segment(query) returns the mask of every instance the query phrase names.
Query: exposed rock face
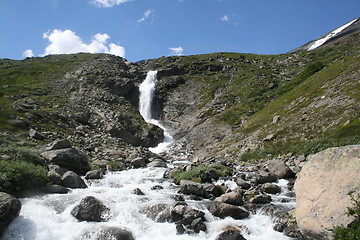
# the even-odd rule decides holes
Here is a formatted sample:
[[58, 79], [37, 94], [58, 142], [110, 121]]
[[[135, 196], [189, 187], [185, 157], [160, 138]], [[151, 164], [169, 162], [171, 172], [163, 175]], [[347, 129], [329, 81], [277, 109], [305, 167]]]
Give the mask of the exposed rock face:
[[351, 193], [360, 194], [360, 145], [340, 147], [327, 149], [314, 155], [310, 156], [308, 161], [301, 170], [295, 183], [295, 190], [297, 199], [296, 210], [296, 220], [301, 231], [305, 237], [317, 239], [331, 239], [331, 234], [330, 230], [335, 226], [348, 224], [353, 220], [345, 214], [346, 208], [351, 206], [350, 198], [348, 194]]
[[18, 216], [21, 208], [21, 203], [19, 200], [12, 196], [6, 193], [2, 192], [0, 192], [0, 237], [10, 223]]
[[48, 151], [43, 152], [41, 155], [52, 164], [55, 164], [75, 172], [79, 174], [84, 174], [91, 169], [90, 168], [90, 167], [87, 156], [79, 151], [73, 148], [66, 148], [62, 149], [59, 149]]
[[71, 212], [71, 216], [72, 215], [76, 218], [81, 221], [93, 221], [98, 222], [107, 221], [110, 210], [99, 200], [94, 197], [90, 196], [88, 196], [81, 200], [80, 204], [75, 207]]

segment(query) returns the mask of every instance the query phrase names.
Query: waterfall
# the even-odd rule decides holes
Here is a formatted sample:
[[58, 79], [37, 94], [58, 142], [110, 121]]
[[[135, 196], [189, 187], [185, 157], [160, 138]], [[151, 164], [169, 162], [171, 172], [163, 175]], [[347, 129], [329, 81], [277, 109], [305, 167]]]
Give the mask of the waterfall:
[[164, 138], [163, 142], [159, 143], [159, 145], [153, 148], [149, 148], [152, 152], [156, 153], [160, 153], [166, 150], [169, 144], [173, 143], [173, 138], [165, 127], [157, 120], [152, 118], [151, 110], [154, 94], [155, 86], [157, 79], [157, 71], [149, 71], [144, 81], [140, 84], [139, 89], [140, 94], [139, 101], [139, 111], [141, 115], [147, 123], [151, 123], [163, 129], [164, 133]]

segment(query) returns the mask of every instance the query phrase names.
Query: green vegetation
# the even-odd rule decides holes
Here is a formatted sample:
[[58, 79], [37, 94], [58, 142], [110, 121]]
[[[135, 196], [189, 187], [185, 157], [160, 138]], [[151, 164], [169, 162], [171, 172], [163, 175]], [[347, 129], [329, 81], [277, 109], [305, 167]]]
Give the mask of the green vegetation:
[[5, 146], [1, 145], [0, 148], [0, 191], [2, 191], [17, 195], [22, 195], [28, 192], [36, 189], [36, 187], [47, 185], [49, 182], [47, 174], [47, 170], [41, 157], [37, 152], [30, 148], [26, 147], [19, 147], [11, 145]]
[[352, 203], [353, 201], [353, 206], [348, 208], [346, 213], [348, 216], [352, 216], [355, 217], [355, 220], [347, 226], [338, 226], [333, 229], [334, 239], [337, 240], [360, 240], [360, 195], [357, 196], [351, 195]]
[[172, 176], [175, 182], [175, 183], [179, 184], [181, 180], [189, 180], [197, 182], [201, 182], [201, 171], [208, 172], [212, 170], [216, 172], [219, 176], [227, 176], [231, 175], [232, 172], [230, 168], [220, 164], [211, 164], [209, 165], [203, 164], [186, 171], [181, 170], [183, 169], [178, 169], [174, 172], [173, 172]]

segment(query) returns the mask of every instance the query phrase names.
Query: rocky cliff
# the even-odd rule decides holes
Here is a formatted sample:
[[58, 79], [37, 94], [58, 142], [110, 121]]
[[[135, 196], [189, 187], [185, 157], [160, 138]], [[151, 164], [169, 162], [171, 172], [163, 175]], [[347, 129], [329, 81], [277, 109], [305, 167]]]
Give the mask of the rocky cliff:
[[45, 135], [44, 143], [60, 137], [67, 137], [82, 149], [94, 153], [105, 152], [118, 146], [137, 146], [150, 147], [160, 142], [162, 138], [162, 130], [150, 124], [145, 123], [138, 112], [139, 83], [143, 81], [148, 70], [158, 70], [158, 79], [153, 107], [153, 116], [161, 120], [170, 130], [177, 141], [172, 150], [185, 152], [190, 160], [203, 161], [214, 159], [218, 161], [243, 161], [275, 158], [290, 153], [297, 156], [307, 155], [329, 147], [359, 143], [359, 106], [359, 35], [355, 40], [339, 46], [292, 54], [272, 55], [261, 55], [230, 53], [219, 53], [191, 56], [161, 58], [132, 63], [118, 57], [102, 54], [57, 55], [40, 58], [32, 58], [19, 61], [4, 59], [0, 61], [1, 91], [1, 131], [12, 134], [20, 129], [34, 128]]

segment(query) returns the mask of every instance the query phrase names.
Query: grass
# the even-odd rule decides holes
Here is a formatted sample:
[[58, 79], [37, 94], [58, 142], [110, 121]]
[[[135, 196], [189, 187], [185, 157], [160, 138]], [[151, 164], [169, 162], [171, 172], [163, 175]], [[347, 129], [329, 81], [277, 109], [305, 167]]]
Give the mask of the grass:
[[213, 170], [220, 176], [228, 176], [232, 173], [231, 169], [223, 165], [219, 164], [214, 164], [206, 165], [208, 164], [203, 164], [186, 171], [184, 171], [181, 169], [176, 170], [173, 174], [173, 178], [175, 182], [175, 183], [179, 184], [181, 180], [189, 180], [197, 182], [201, 182], [201, 171], [203, 171], [207, 172], [211, 170]]
[[34, 190], [38, 187], [46, 185], [50, 182], [47, 175], [47, 170], [44, 162], [40, 155], [36, 151], [29, 147], [20, 147], [12, 145], [4, 145], [4, 144], [0, 146], [0, 190], [17, 196], [25, 194]]

